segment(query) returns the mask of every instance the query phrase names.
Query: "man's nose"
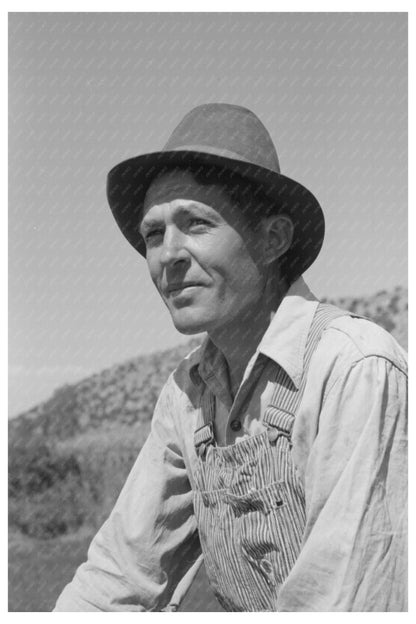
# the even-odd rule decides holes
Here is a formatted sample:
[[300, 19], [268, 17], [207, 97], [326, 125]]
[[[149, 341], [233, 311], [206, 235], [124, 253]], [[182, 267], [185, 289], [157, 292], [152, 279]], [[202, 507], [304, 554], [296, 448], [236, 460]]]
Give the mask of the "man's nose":
[[177, 262], [184, 261], [190, 257], [185, 245], [185, 236], [177, 227], [168, 228], [165, 230], [161, 252], [160, 260], [162, 264], [167, 265], [173, 264]]

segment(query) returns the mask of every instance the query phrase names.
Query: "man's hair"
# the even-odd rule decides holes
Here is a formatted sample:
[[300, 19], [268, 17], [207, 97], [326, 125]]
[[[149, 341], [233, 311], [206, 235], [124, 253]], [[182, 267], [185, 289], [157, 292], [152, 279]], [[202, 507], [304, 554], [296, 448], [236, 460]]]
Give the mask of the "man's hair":
[[213, 167], [209, 169], [202, 169], [191, 172], [197, 182], [203, 185], [213, 185], [220, 186], [226, 195], [230, 198], [234, 205], [238, 206], [248, 225], [255, 231], [260, 224], [262, 219], [277, 213], [278, 208], [273, 200], [267, 196], [260, 185], [256, 185], [251, 181], [238, 174], [228, 170]]

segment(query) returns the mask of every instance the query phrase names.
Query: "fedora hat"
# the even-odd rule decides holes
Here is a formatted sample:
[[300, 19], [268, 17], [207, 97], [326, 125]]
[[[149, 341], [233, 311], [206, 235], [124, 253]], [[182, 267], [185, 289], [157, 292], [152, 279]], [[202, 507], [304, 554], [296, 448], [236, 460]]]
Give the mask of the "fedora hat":
[[299, 183], [281, 174], [278, 158], [271, 137], [263, 124], [253, 112], [240, 106], [221, 103], [210, 103], [193, 108], [177, 126], [162, 150], [134, 157], [124, 161], [112, 168], [107, 178], [107, 195], [109, 204], [116, 221], [125, 237], [142, 256], [146, 256], [145, 244], [139, 232], [140, 220], [146, 193], [153, 179], [161, 172], [174, 168], [197, 171], [218, 169], [237, 174], [261, 189], [276, 207], [276, 211], [288, 215], [294, 223], [294, 237], [290, 248], [281, 259], [286, 275], [291, 283], [312, 265], [322, 246], [325, 227], [323, 212], [317, 200], [311, 192]]

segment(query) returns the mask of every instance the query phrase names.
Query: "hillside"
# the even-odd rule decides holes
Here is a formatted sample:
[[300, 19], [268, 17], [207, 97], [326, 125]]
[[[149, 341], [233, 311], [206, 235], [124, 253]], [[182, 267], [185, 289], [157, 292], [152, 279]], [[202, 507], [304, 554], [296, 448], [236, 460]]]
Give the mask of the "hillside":
[[150, 421], [158, 395], [169, 375], [184, 356], [201, 341], [194, 339], [185, 344], [166, 351], [134, 358], [104, 370], [72, 385], [66, 385], [57, 389], [50, 399], [19, 415], [9, 422], [9, 434], [19, 440], [38, 438], [53, 440], [64, 440], [92, 430], [110, 428], [114, 426], [132, 426]]

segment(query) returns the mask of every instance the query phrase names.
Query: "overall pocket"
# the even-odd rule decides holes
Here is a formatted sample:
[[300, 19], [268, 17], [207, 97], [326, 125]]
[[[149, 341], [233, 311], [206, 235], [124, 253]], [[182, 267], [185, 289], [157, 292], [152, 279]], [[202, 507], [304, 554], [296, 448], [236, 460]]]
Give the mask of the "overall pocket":
[[237, 498], [233, 497], [229, 499], [234, 511], [237, 531], [238, 546], [252, 573], [262, 575], [264, 562], [267, 558], [273, 568], [273, 577], [277, 586], [281, 585], [289, 573], [295, 562], [300, 550], [305, 524], [305, 513], [303, 495], [303, 491], [295, 491], [282, 481], [272, 483], [244, 497]]

